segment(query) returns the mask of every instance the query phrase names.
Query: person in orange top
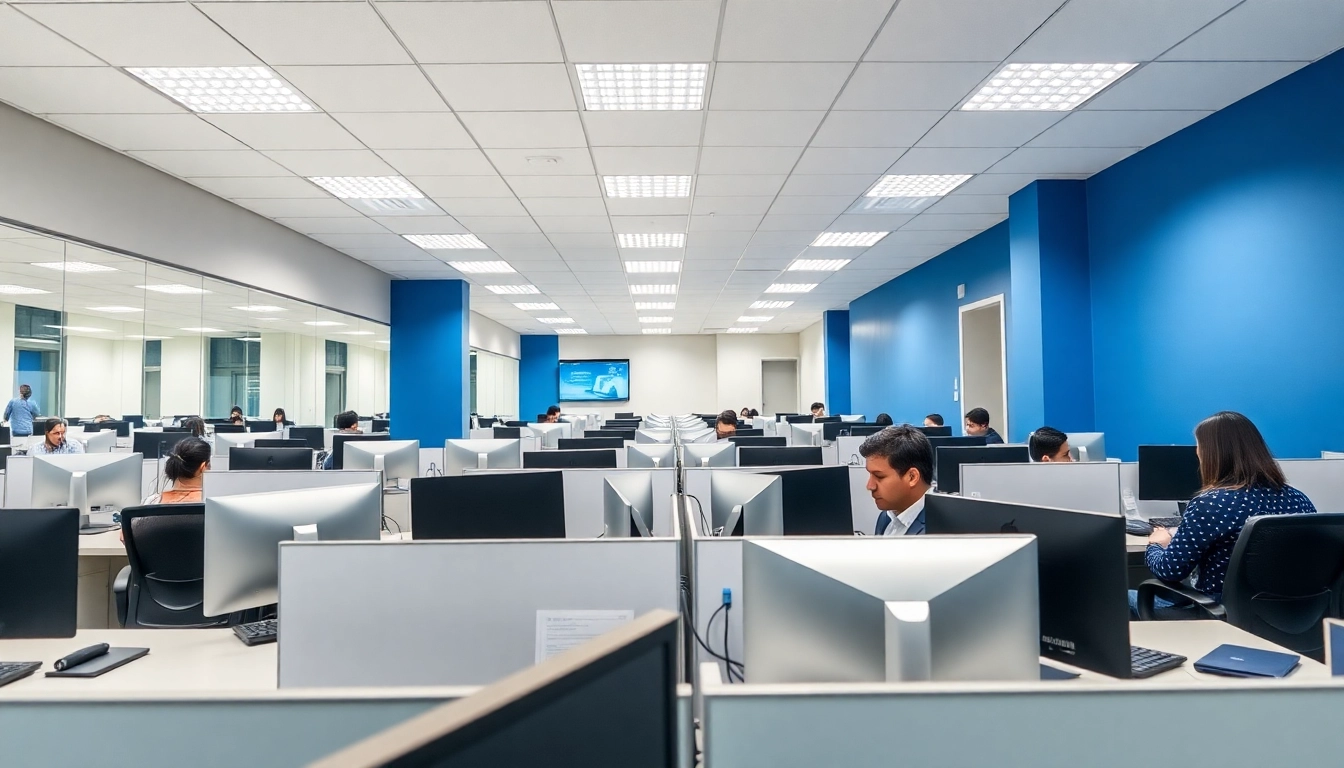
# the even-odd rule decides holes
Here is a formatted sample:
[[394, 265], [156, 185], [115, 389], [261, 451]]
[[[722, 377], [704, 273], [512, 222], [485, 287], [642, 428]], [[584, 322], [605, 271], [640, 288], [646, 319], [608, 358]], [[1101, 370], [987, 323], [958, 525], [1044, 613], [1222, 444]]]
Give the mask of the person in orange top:
[[165, 476], [172, 483], [171, 487], [146, 499], [144, 504], [193, 503], [202, 501], [202, 486], [204, 473], [210, 469], [211, 447], [205, 440], [197, 437], [188, 437], [181, 440], [166, 457], [165, 466]]

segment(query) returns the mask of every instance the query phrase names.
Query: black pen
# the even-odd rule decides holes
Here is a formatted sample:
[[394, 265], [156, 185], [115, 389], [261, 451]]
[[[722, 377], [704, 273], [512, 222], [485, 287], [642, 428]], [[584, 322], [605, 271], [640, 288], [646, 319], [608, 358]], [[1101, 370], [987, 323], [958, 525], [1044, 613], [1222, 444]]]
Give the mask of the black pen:
[[88, 661], [108, 653], [110, 649], [109, 643], [100, 643], [77, 651], [56, 661], [54, 665], [56, 670], [61, 671], [80, 665]]

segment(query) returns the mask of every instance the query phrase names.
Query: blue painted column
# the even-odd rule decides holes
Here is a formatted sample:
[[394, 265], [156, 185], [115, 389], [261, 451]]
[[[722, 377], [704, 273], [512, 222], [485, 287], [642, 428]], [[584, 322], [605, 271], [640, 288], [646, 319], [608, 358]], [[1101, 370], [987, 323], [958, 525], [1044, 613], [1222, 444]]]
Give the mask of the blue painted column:
[[1009, 197], [1011, 289], [1008, 322], [1007, 377], [1011, 441], [1022, 441], [1036, 428], [1045, 424], [1066, 431], [1091, 431], [1094, 426], [1094, 402], [1091, 327], [1091, 299], [1085, 183], [1081, 181], [1039, 180]]
[[446, 439], [464, 438], [468, 435], [470, 383], [469, 352], [470, 305], [468, 283], [461, 280], [395, 280], [391, 282], [390, 386], [391, 431], [393, 439], [416, 439], [425, 447], [441, 447]]
[[520, 419], [531, 420], [538, 414], [545, 413], [549, 406], [557, 404], [559, 376], [559, 335], [548, 334], [544, 335], [520, 335], [519, 389]]
[[830, 310], [823, 313], [823, 332], [826, 406], [830, 415], [849, 414], [851, 407], [850, 363], [850, 319], [848, 310]]

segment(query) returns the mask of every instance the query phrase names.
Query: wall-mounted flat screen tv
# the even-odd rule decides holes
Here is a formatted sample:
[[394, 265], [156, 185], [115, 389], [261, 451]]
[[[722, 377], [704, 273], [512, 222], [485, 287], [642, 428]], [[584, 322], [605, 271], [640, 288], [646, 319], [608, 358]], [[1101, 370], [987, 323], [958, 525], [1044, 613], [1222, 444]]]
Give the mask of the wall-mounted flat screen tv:
[[630, 367], [628, 359], [610, 360], [562, 360], [559, 364], [559, 400], [563, 402], [588, 401], [625, 401], [629, 399], [630, 385]]

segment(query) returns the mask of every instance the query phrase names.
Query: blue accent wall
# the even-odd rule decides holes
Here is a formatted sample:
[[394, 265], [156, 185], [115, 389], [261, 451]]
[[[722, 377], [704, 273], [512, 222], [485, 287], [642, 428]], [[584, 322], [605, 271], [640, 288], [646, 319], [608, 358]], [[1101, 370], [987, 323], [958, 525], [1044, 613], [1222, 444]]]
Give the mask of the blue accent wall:
[[848, 310], [831, 310], [823, 313], [824, 374], [825, 378], [826, 406], [829, 414], [835, 415], [851, 413], [850, 355], [850, 315]]
[[536, 414], [545, 413], [547, 408], [558, 403], [559, 395], [559, 337], [553, 334], [541, 335], [527, 335], [520, 335], [519, 398], [522, 419], [531, 420]]
[[[953, 400], [954, 382], [960, 375], [958, 306], [1010, 292], [1009, 228], [1005, 221], [851, 302], [850, 327], [851, 411], [871, 417], [886, 411], [897, 421], [921, 422], [926, 413], [940, 412], [951, 425], [960, 424], [961, 404]], [[966, 298], [957, 300], [956, 287], [966, 284]]]
[[460, 280], [396, 280], [391, 283], [390, 378], [390, 403], [393, 439], [418, 439], [423, 447], [442, 446], [446, 439], [467, 437], [469, 415], [469, 284]]

